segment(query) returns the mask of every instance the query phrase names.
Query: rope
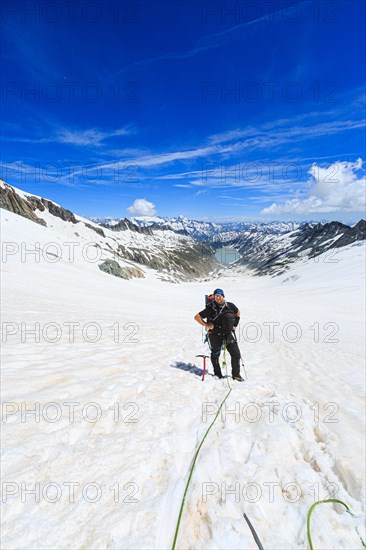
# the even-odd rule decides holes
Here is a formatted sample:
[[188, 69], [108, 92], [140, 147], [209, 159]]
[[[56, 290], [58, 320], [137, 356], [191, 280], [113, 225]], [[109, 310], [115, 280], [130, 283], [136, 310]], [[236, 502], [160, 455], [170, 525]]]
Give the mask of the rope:
[[[230, 394], [232, 390], [228, 381], [228, 376], [227, 378], [227, 382], [229, 390], [222, 402], [212, 422], [206, 431], [196, 452], [194, 456], [190, 470], [189, 476], [186, 484], [185, 489], [182, 500], [178, 518], [176, 526], [172, 549], [175, 550], [176, 546], [176, 543], [179, 531], [182, 516], [186, 497], [194, 469], [198, 455], [203, 444], [208, 434], [216, 420], [221, 410], [223, 405]], [[224, 343], [224, 351], [223, 366], [225, 365], [227, 375], [226, 352], [226, 343]]]
[[[222, 366], [225, 367], [227, 385], [229, 390], [222, 402], [212, 422], [206, 431], [194, 456], [191, 466], [188, 479], [185, 488], [181, 504], [173, 541], [172, 550], [175, 550], [186, 497], [193, 473], [193, 472], [199, 453], [208, 434], [215, 422], [225, 402], [229, 396], [233, 388], [230, 386], [227, 368], [226, 353], [226, 342], [224, 339], [223, 346], [223, 362]], [[348, 505], [342, 501], [337, 499], [328, 499], [315, 502], [310, 508], [307, 517], [307, 533], [310, 550], [314, 550], [311, 537], [310, 522], [311, 516], [313, 511], [316, 506], [322, 503], [338, 503], [343, 505], [348, 513], [354, 517]], [[264, 549], [258, 537], [258, 536], [246, 515], [247, 514], [243, 514], [246, 521], [260, 550]], [[355, 529], [364, 548], [366, 548], [366, 545], [356, 527]], [[206, 335], [207, 342], [209, 342], [209, 340]]]
[[[313, 509], [319, 504], [324, 503], [337, 503], [341, 504], [345, 507], [347, 512], [354, 517], [355, 517], [350, 510], [349, 506], [347, 504], [340, 500], [336, 499], [326, 499], [328, 500], [323, 500], [315, 502], [310, 508], [308, 513], [307, 520], [307, 530], [308, 540], [310, 548], [310, 550], [314, 550], [313, 547], [311, 536], [310, 527], [310, 520]], [[362, 545], [366, 548], [365, 542], [364, 542], [357, 529], [356, 527], [356, 531], [361, 541]]]
[[249, 519], [245, 513], [243, 513], [243, 515], [249, 527], [255, 541], [259, 549], [260, 550], [264, 550], [263, 546], [254, 528]]

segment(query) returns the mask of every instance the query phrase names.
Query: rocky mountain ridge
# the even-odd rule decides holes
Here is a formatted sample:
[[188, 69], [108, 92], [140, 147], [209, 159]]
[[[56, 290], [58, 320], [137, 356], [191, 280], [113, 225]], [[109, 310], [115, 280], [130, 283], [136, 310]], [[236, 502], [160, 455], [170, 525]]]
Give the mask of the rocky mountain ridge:
[[[67, 224], [74, 224], [79, 229], [74, 234], [83, 239], [85, 230], [98, 236], [97, 246], [103, 251], [105, 263], [101, 269], [117, 276], [143, 276], [143, 266], [157, 271], [162, 279], [175, 282], [206, 277], [216, 273], [223, 267], [215, 256], [215, 252], [224, 247], [232, 247], [241, 257], [229, 267], [225, 266], [225, 270], [244, 266], [250, 270], [253, 275], [278, 275], [289, 269], [295, 261], [306, 261], [326, 252], [366, 239], [366, 221], [362, 220], [352, 227], [337, 221], [327, 222], [276, 222], [264, 223], [232, 222], [224, 224], [193, 220], [189, 220], [183, 216], [171, 219], [158, 217], [122, 218], [117, 220], [105, 219], [99, 222], [84, 219], [50, 200], [29, 194], [15, 188], [1, 180], [0, 189], [0, 207], [44, 226], [52, 219], [57, 218]], [[119, 263], [125, 264], [123, 270]]]
[[75, 225], [74, 237], [81, 241], [89, 240], [95, 240], [95, 245], [102, 253], [104, 262], [99, 267], [104, 271], [111, 274], [128, 278], [136, 276], [140, 277], [144, 267], [158, 271], [159, 278], [172, 282], [187, 281], [207, 276], [217, 265], [217, 261], [214, 255], [214, 249], [207, 243], [203, 243], [187, 235], [180, 235], [167, 228], [163, 231], [148, 227], [140, 227], [127, 219], [120, 220], [113, 228], [96, 224], [79, 216], [49, 200], [31, 195], [13, 187], [1, 179], [0, 188], [0, 207], [4, 210], [12, 212], [45, 227], [57, 225], [60, 230], [70, 234], [70, 228], [67, 224]]
[[293, 231], [277, 235], [264, 235], [257, 232], [248, 231], [230, 240], [228, 244], [238, 251], [241, 257], [234, 265], [247, 267], [256, 275], [278, 275], [288, 270], [294, 262], [301, 260], [308, 260], [332, 250], [334, 256], [338, 248], [360, 241], [366, 240], [366, 222], [362, 219], [352, 227], [336, 221], [325, 223], [306, 223]]

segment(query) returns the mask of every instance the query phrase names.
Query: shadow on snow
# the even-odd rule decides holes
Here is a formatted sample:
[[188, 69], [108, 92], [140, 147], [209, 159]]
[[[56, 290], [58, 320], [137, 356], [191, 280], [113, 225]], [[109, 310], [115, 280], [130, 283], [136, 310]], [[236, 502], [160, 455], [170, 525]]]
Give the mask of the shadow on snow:
[[[185, 371], [200, 377], [202, 377], [203, 371], [203, 369], [196, 366], [194, 364], [182, 362], [181, 361], [177, 361], [169, 366], [173, 368], [177, 368]], [[206, 370], [205, 376], [212, 376], [214, 375], [210, 373]]]

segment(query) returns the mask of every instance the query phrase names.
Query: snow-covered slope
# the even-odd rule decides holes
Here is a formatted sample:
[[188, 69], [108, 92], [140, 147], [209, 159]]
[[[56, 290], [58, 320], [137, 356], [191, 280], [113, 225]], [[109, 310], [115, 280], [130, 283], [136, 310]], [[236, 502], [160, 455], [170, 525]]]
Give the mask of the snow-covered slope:
[[[60, 258], [67, 259], [75, 255], [92, 264], [94, 269], [98, 269], [102, 262], [116, 262], [121, 269], [120, 275], [129, 278], [136, 276], [144, 276], [147, 268], [155, 270], [157, 276], [167, 281], [174, 282], [181, 280], [190, 280], [207, 275], [216, 264], [213, 250], [209, 245], [197, 241], [188, 235], [181, 235], [168, 228], [164, 231], [147, 228], [140, 228], [129, 221], [111, 226], [111, 228], [102, 227], [61, 207], [52, 201], [31, 195], [13, 187], [0, 180], [0, 203], [2, 215], [6, 218], [9, 210], [40, 225], [36, 233], [43, 250], [57, 235], [57, 253]], [[90, 260], [85, 256], [90, 252]]]
[[[225, 289], [227, 299], [237, 304], [241, 311], [238, 339], [245, 363], [247, 382], [235, 384], [222, 412], [207, 437], [199, 456], [186, 499], [177, 548], [248, 549], [257, 548], [242, 515], [248, 514], [266, 549], [306, 549], [306, 515], [313, 501], [334, 496], [350, 505], [357, 518], [352, 518], [337, 505], [323, 505], [315, 510], [312, 524], [314, 548], [351, 549], [362, 548], [355, 526], [366, 539], [361, 525], [364, 518], [364, 366], [365, 242], [341, 248], [334, 262], [321, 255], [275, 278], [255, 278], [231, 272], [215, 280], [168, 285], [157, 279], [155, 270], [146, 267], [144, 278], [127, 281], [104, 274], [75, 247], [75, 261], [59, 254], [58, 246], [65, 242], [64, 222], [77, 233], [79, 225], [48, 217], [46, 227], [10, 212], [1, 211], [2, 237], [4, 243], [1, 267], [2, 291], [2, 386], [4, 406], [2, 429], [3, 465], [3, 547], [8, 549], [73, 548], [108, 549], [171, 549], [177, 517], [193, 455], [227, 391], [226, 380], [214, 381], [211, 366], [204, 382], [200, 379], [201, 359], [195, 355], [209, 350], [202, 342], [202, 331], [192, 318], [202, 308], [205, 294], [217, 286]], [[82, 229], [81, 245], [100, 237], [90, 228]], [[39, 255], [31, 246], [39, 241]]]

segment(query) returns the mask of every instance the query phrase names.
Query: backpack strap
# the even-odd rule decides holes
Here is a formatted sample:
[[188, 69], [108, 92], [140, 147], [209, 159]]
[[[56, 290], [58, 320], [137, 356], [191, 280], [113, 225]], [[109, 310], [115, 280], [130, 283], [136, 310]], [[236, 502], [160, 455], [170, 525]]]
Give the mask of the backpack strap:
[[211, 319], [213, 321], [217, 319], [222, 313], [224, 309], [226, 306], [226, 301], [221, 308], [220, 307], [218, 313], [217, 313], [217, 309], [214, 306], [214, 304], [212, 304], [212, 308], [213, 310], [217, 315]]

